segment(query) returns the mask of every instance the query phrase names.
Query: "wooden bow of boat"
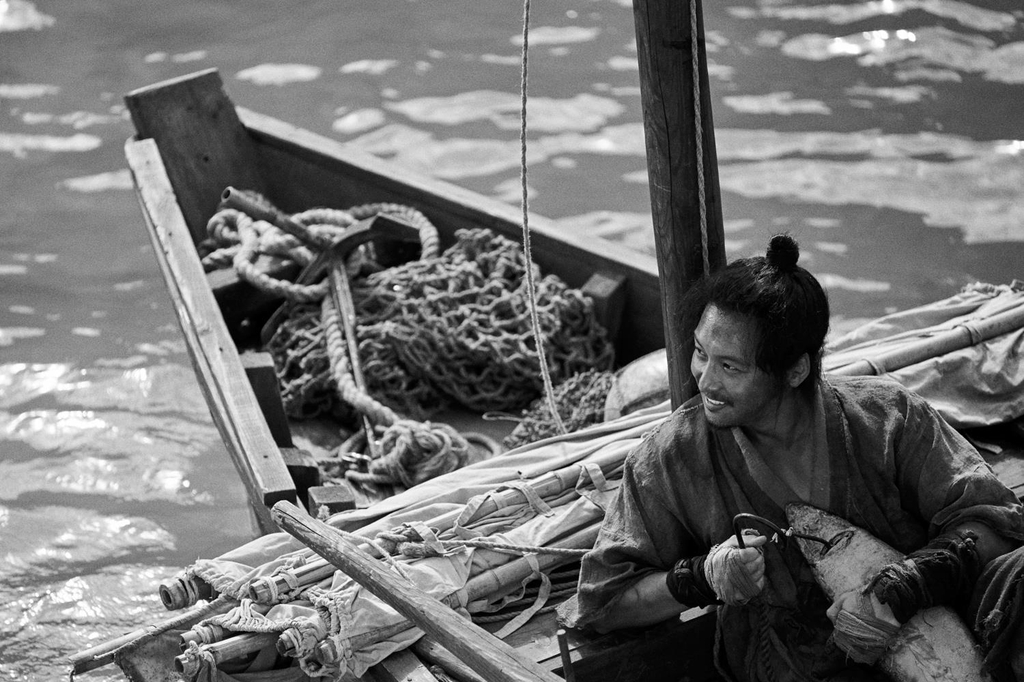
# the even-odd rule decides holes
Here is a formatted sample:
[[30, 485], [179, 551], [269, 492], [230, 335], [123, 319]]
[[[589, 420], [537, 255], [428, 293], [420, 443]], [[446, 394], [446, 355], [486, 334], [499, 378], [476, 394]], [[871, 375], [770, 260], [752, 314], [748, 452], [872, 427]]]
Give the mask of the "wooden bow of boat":
[[[218, 429], [248, 489], [261, 532], [276, 529], [267, 511], [278, 500], [294, 500], [304, 464], [285, 461], [292, 443], [288, 424], [274, 390], [253, 391], [252, 380], [259, 371], [273, 371], [267, 362], [243, 363], [243, 353], [258, 350], [258, 330], [279, 302], [239, 280], [228, 270], [205, 274], [196, 249], [226, 187], [258, 190], [284, 211], [315, 207], [343, 208], [374, 201], [414, 206], [436, 224], [443, 246], [453, 243], [457, 229], [484, 227], [518, 241], [522, 231], [513, 207], [445, 183], [420, 176], [312, 133], [235, 106], [227, 96], [217, 70], [207, 70], [131, 92], [125, 99], [138, 135], [126, 143], [126, 153], [152, 242], [195, 368]], [[543, 270], [590, 294], [603, 324], [610, 330], [629, 330], [615, 337], [616, 358], [623, 363], [658, 348], [664, 339], [656, 262], [648, 256], [622, 250], [605, 241], [559, 231], [540, 216], [530, 218], [534, 260]]]

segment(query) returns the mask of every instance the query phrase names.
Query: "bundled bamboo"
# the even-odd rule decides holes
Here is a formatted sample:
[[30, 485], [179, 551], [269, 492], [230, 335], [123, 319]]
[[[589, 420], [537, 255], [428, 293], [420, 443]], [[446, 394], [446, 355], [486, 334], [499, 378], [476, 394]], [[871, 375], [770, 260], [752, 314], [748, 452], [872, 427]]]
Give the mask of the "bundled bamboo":
[[202, 645], [192, 642], [184, 653], [174, 659], [174, 669], [186, 679], [196, 679], [206, 663], [219, 666], [228, 661], [240, 658], [265, 649], [274, 647], [278, 637], [278, 633], [242, 633], [217, 642]]
[[188, 572], [184, 572], [159, 585], [158, 591], [161, 601], [167, 610], [177, 610], [191, 606], [200, 601], [209, 601], [217, 596], [211, 585], [197, 576]]
[[112, 662], [116, 652], [135, 647], [144, 641], [175, 628], [184, 626], [201, 618], [228, 612], [236, 604], [226, 598], [219, 598], [211, 602], [201, 602], [174, 616], [107, 641], [95, 647], [77, 653], [70, 657], [73, 675], [105, 666]]
[[513, 649], [460, 617], [387, 571], [328, 525], [304, 515], [296, 506], [286, 502], [278, 502], [272, 509], [274, 518], [282, 528], [302, 541], [351, 576], [364, 587], [434, 637], [444, 646], [463, 659], [480, 675], [495, 682], [556, 681], [560, 679], [540, 666], [516, 655]]
[[995, 314], [988, 318], [957, 324], [948, 329], [935, 332], [895, 349], [881, 352], [845, 365], [828, 370], [831, 374], [848, 376], [882, 374], [895, 371], [926, 360], [982, 343], [1024, 327], [1024, 306], [1017, 307]]
[[[535, 479], [525, 482], [540, 499], [551, 499], [574, 489], [583, 471], [592, 477], [600, 476], [610, 480], [620, 476], [625, 453], [616, 451], [595, 457], [585, 463], [576, 463], [547, 473]], [[312, 558], [289, 575], [279, 573], [255, 580], [248, 586], [248, 596], [257, 603], [275, 603], [282, 594], [297, 595], [307, 588], [329, 579], [336, 570], [328, 561], [311, 553]], [[429, 525], [442, 531], [450, 531], [457, 523], [466, 526], [508, 507], [528, 501], [527, 493], [523, 491], [522, 486], [496, 489], [487, 494], [467, 518], [461, 519], [462, 511], [447, 513], [443, 517], [430, 520]], [[375, 551], [371, 542], [365, 540], [358, 545], [364, 550]]]

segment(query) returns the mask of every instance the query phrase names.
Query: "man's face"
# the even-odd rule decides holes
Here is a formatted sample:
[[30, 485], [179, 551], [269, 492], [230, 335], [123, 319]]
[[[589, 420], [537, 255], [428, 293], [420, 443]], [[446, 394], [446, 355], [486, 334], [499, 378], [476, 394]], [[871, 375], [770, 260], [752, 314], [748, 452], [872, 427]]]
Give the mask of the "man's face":
[[748, 317], [723, 311], [716, 306], [709, 304], [702, 316], [694, 333], [695, 347], [691, 362], [691, 371], [696, 380], [708, 421], [715, 427], [751, 426], [755, 427], [774, 418], [781, 391], [776, 379], [756, 366], [754, 361], [757, 336], [756, 324]]

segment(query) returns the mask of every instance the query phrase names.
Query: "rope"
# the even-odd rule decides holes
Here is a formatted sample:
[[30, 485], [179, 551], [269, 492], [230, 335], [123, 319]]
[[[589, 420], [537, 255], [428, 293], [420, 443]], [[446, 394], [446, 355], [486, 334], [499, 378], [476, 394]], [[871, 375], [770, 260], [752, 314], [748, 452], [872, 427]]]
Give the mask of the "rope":
[[833, 636], [834, 643], [852, 659], [857, 662], [872, 665], [879, 660], [899, 630], [899, 626], [868, 614], [855, 614], [843, 609], [837, 614]]
[[527, 91], [530, 0], [524, 0], [523, 19], [523, 34], [521, 84], [521, 130], [520, 134], [521, 150], [522, 226], [524, 254], [528, 265], [526, 269], [527, 286], [529, 293], [530, 311], [534, 340], [544, 386], [544, 392], [550, 412], [558, 428], [558, 432], [562, 434], [568, 433], [554, 401], [552, 382], [548, 367], [537, 311], [536, 292], [533, 280], [532, 249], [528, 213], [527, 150]]
[[702, 113], [700, 102], [700, 81], [698, 27], [696, 10], [697, 0], [689, 0], [691, 39], [691, 69], [693, 84], [694, 118], [695, 124], [695, 145], [697, 164], [698, 197], [700, 221], [701, 243], [704, 273], [710, 275], [710, 263], [708, 241], [706, 207], [706, 192], [705, 188]]
[[[222, 263], [229, 252], [239, 278], [288, 302], [268, 323], [266, 346], [273, 356], [287, 414], [300, 419], [328, 414], [349, 425], [367, 419], [366, 446], [380, 438], [392, 449], [372, 452], [373, 458], [339, 455], [342, 476], [359, 485], [408, 487], [463, 465], [471, 449], [465, 437], [447, 425], [430, 423], [426, 418], [454, 402], [478, 412], [522, 407], [543, 390], [552, 401], [552, 374], [567, 378], [590, 368], [611, 369], [614, 351], [596, 322], [591, 301], [553, 276], [534, 280], [535, 266], [518, 244], [482, 229], [457, 231], [457, 243], [440, 255], [438, 231], [422, 213], [401, 205], [377, 203], [344, 210], [318, 208], [291, 215], [287, 234], [274, 223], [255, 219], [236, 208], [223, 208], [209, 221], [203, 249], [210, 263]], [[357, 339], [346, 339], [346, 329], [324, 273], [307, 268], [297, 282], [275, 279], [256, 265], [268, 253], [306, 266], [317, 260], [316, 251], [335, 243], [353, 223], [380, 213], [398, 216], [418, 229], [421, 245], [421, 259], [386, 268], [379, 260], [395, 259], [373, 242], [359, 249], [344, 264], [344, 276], [352, 280], [351, 296], [357, 322]], [[258, 204], [266, 214], [280, 213], [258, 194], [245, 192], [232, 205]], [[350, 350], [354, 345], [365, 382], [356, 384]], [[541, 352], [541, 378], [537, 376], [538, 348]]]
[[468, 547], [513, 553], [521, 555], [536, 554], [545, 554], [578, 558], [583, 556], [589, 550], [541, 546], [534, 546], [500, 542], [492, 539], [478, 538], [459, 540], [447, 540], [430, 543], [421, 530], [410, 526], [403, 526], [391, 530], [378, 533], [376, 537], [376, 543], [380, 549], [392, 556], [400, 555], [410, 557], [441, 556], [454, 550]]

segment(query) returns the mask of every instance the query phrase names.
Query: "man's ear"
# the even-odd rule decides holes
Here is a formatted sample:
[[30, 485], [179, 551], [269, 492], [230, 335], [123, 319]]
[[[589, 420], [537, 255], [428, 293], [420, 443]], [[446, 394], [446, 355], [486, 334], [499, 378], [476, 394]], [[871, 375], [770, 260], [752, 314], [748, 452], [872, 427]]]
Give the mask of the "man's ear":
[[798, 360], [787, 370], [786, 377], [787, 384], [792, 388], [800, 386], [810, 373], [810, 361], [808, 353], [803, 353]]

